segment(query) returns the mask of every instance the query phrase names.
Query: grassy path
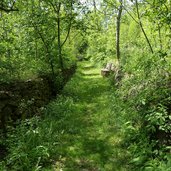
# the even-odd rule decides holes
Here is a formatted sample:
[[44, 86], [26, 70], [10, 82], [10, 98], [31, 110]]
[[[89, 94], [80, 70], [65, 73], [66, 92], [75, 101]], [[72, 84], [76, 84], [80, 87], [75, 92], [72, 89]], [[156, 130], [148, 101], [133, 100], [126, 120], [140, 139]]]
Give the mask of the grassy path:
[[54, 170], [75, 171], [114, 171], [127, 170], [125, 160], [125, 152], [119, 145], [120, 141], [119, 132], [115, 129], [115, 125], [110, 121], [115, 119], [111, 117], [111, 111], [110, 107], [112, 102], [111, 102], [110, 98], [112, 91], [111, 87], [107, 80], [103, 79], [100, 75], [100, 69], [95, 68], [87, 63], [83, 63], [84, 67], [80, 65], [76, 74], [66, 86], [63, 91], [62, 95], [57, 101], [52, 103], [53, 110], [57, 110], [59, 115], [58, 122], [59, 144], [57, 147], [57, 151], [59, 155], [59, 159], [55, 162], [54, 166]]

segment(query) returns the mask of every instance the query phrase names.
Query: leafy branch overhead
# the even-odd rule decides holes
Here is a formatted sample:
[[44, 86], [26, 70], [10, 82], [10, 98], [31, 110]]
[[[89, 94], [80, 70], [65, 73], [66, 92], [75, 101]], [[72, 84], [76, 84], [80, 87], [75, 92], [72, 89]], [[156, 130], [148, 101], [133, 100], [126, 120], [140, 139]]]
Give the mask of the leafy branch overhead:
[[0, 5], [0, 11], [3, 11], [7, 13], [15, 11], [19, 11], [20, 10], [16, 7], [15, 6], [16, 0], [11, 1], [9, 2], [5, 0], [1, 0]]

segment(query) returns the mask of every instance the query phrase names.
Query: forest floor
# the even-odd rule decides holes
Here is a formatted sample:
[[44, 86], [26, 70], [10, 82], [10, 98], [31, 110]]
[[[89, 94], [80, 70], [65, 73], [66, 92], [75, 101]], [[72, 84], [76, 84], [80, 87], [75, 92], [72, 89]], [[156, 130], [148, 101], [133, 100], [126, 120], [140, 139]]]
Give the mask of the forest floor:
[[111, 116], [111, 108], [112, 102], [110, 98], [113, 90], [110, 84], [108, 79], [104, 78], [100, 75], [100, 68], [95, 67], [87, 62], [80, 62], [76, 73], [72, 79], [68, 82], [59, 98], [56, 103], [60, 103], [62, 100], [62, 104], [59, 113], [63, 111], [61, 118], [58, 122], [58, 128], [60, 144], [56, 146], [59, 155], [58, 160], [54, 162], [53, 170], [59, 171], [57, 170], [72, 171], [125, 171], [129, 170], [129, 166], [127, 160], [127, 150], [121, 146], [122, 140], [120, 134], [119, 129], [115, 129], [119, 123], [116, 123], [115, 116]]

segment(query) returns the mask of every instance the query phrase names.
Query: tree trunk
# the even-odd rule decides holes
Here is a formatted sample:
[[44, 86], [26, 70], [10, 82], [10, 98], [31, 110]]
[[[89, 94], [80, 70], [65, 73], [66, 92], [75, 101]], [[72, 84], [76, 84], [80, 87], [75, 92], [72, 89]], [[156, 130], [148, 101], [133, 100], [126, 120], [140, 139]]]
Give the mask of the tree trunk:
[[116, 54], [118, 61], [119, 65], [120, 63], [120, 31], [121, 17], [123, 6], [122, 7], [123, 0], [119, 0], [120, 4], [118, 11], [116, 23]]
[[60, 67], [63, 72], [64, 68], [62, 56], [61, 39], [61, 35], [60, 37], [61, 32], [60, 27], [60, 15], [61, 3], [58, 4], [57, 13], [57, 22], [58, 36], [58, 54], [60, 66]]

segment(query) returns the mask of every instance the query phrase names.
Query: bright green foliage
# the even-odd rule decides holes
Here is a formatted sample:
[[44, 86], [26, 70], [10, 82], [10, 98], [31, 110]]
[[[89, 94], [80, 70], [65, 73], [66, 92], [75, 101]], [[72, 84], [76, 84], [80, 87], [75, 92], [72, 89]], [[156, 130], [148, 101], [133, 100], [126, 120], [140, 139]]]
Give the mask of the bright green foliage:
[[[0, 34], [1, 32], [0, 39], [2, 40], [0, 44], [1, 66], [1, 81], [5, 81], [13, 79], [18, 79], [22, 78], [26, 79], [30, 77], [34, 77], [40, 73], [58, 73], [60, 70], [59, 56], [58, 49], [58, 43], [57, 39], [58, 35], [57, 28], [57, 17], [52, 5], [51, 6], [50, 1], [17, 1], [16, 4], [20, 11], [16, 12], [7, 13], [3, 12], [0, 16], [1, 20], [0, 21]], [[68, 68], [75, 62], [76, 58], [77, 47], [75, 47], [75, 34], [78, 33], [77, 37], [81, 36], [77, 30], [75, 30], [72, 33], [72, 28], [74, 28], [75, 18], [77, 14], [73, 12], [69, 14], [74, 10], [69, 7], [70, 1], [65, 1], [67, 2], [62, 2], [63, 4], [60, 14], [61, 19], [60, 27], [61, 31], [60, 31], [62, 51], [62, 58], [64, 62], [64, 68]], [[70, 34], [67, 33], [70, 28]], [[66, 38], [68, 34], [69, 38], [67, 40]], [[64, 45], [65, 38], [66, 40]]]
[[[63, 81], [62, 69], [70, 67], [77, 60], [89, 60], [78, 65], [77, 73], [66, 86], [61, 95], [44, 109], [42, 117], [37, 117], [24, 121], [9, 133], [7, 140], [9, 147], [9, 154], [4, 162], [1, 162], [2, 170], [6, 168], [13, 170], [83, 170], [100, 170], [111, 171], [115, 170], [170, 171], [171, 165], [170, 148], [171, 140], [171, 55], [171, 0], [123, 0], [123, 10], [121, 19], [120, 38], [120, 66], [116, 61], [116, 21], [118, 9], [120, 5], [119, 0], [84, 1], [68, 0], [35, 0], [25, 1], [17, 0], [14, 7], [20, 11], [13, 11], [4, 0], [6, 11], [0, 3], [0, 81], [6, 82], [11, 80], [32, 78], [44, 74], [51, 74], [56, 87]], [[116, 65], [115, 72], [110, 74], [108, 79], [103, 79], [98, 75], [102, 66], [111, 61]], [[117, 80], [117, 71], [121, 71], [121, 80]]]

